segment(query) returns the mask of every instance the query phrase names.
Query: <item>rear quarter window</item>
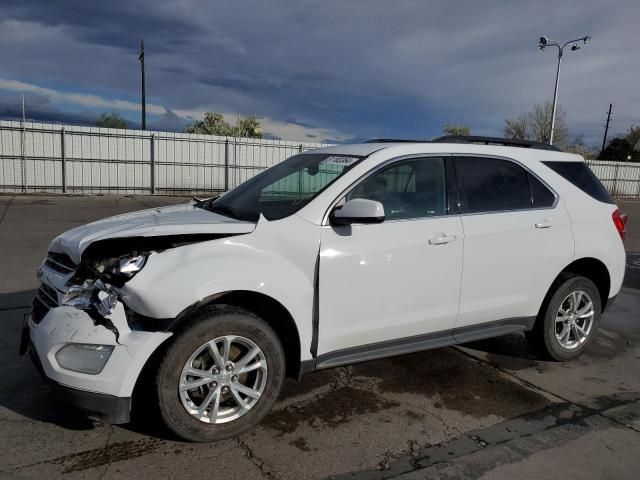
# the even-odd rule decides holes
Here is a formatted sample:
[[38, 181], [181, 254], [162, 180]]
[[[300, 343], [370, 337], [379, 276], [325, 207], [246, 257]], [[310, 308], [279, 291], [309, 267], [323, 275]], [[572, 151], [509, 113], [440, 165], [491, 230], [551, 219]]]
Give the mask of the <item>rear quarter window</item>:
[[547, 161], [542, 163], [560, 175], [575, 186], [598, 201], [611, 204], [616, 204], [612, 198], [607, 190], [584, 162], [569, 162]]
[[530, 173], [528, 173], [529, 184], [530, 188], [532, 206], [535, 208], [548, 208], [553, 206], [555, 202], [555, 196], [543, 183]]

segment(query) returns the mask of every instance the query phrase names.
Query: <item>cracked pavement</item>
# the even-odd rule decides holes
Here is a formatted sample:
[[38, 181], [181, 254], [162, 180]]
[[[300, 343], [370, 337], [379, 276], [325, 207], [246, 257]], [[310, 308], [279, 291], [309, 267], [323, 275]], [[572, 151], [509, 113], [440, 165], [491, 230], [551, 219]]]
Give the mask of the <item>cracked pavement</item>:
[[[258, 427], [238, 438], [212, 444], [190, 444], [171, 437], [152, 415], [141, 414], [130, 425], [110, 426], [91, 422], [54, 396], [27, 359], [17, 355], [21, 322], [37, 284], [35, 273], [50, 240], [59, 232], [101, 217], [152, 206], [182, 202], [185, 198], [149, 197], [15, 196], [0, 196], [0, 257], [3, 267], [0, 279], [0, 466], [0, 478], [33, 478], [37, 477], [92, 478], [148, 477], [183, 478], [191, 474], [240, 479], [399, 478], [636, 478], [640, 460], [640, 302], [640, 262], [635, 269], [638, 256], [631, 255], [626, 288], [605, 317], [601, 331], [589, 353], [569, 364], [540, 361], [529, 351], [522, 336], [511, 336], [329, 370], [305, 376], [300, 383], [289, 380], [275, 408]], [[640, 229], [633, 220], [640, 217], [640, 203], [621, 203], [631, 217], [627, 251], [640, 253]]]

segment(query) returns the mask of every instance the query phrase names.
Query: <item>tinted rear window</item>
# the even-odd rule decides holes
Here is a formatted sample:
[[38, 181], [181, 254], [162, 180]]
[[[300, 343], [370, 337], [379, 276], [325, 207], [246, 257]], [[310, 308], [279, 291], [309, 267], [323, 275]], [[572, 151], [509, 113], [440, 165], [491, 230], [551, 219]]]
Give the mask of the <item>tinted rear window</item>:
[[543, 163], [577, 187], [595, 199], [605, 203], [616, 204], [606, 189], [598, 179], [584, 162], [558, 162], [548, 161]]

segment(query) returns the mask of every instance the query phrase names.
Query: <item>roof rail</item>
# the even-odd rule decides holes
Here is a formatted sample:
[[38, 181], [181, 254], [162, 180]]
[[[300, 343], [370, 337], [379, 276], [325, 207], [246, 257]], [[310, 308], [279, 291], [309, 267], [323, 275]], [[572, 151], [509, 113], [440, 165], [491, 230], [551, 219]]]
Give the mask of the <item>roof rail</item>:
[[470, 136], [446, 135], [432, 140], [433, 143], [469, 143], [491, 145], [497, 145], [545, 150], [558, 151], [562, 151], [560, 148], [546, 143], [515, 139], [509, 139], [496, 137]]
[[423, 140], [401, 139], [379, 138], [374, 138], [376, 139], [371, 139], [364, 142], [365, 143], [429, 143], [429, 141], [427, 140]]

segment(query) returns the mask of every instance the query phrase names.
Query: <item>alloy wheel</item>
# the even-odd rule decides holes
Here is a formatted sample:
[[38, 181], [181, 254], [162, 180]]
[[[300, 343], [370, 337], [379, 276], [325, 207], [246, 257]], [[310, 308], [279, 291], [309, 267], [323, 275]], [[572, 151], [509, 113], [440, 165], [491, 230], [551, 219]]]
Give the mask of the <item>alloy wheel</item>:
[[555, 324], [555, 334], [557, 342], [564, 348], [570, 350], [576, 349], [585, 342], [591, 333], [594, 321], [595, 314], [593, 301], [587, 292], [581, 290], [577, 290], [567, 295], [561, 303], [556, 315]]
[[267, 380], [267, 362], [264, 353], [253, 341], [241, 336], [228, 335], [216, 338], [198, 347], [189, 358], [182, 369], [179, 386], [179, 395], [183, 406], [190, 415], [204, 423], [217, 424], [226, 423], [240, 418], [256, 405], [263, 393]]

